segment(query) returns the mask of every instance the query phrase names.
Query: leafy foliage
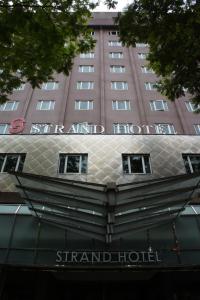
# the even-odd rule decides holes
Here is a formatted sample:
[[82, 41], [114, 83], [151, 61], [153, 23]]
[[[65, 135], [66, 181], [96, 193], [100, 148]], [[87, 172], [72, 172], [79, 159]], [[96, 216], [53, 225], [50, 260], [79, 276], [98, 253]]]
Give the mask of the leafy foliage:
[[[38, 87], [42, 82], [46, 82], [52, 78], [54, 72], [62, 72], [67, 75], [72, 67], [74, 57], [83, 52], [87, 52], [93, 48], [95, 43], [91, 35], [91, 29], [87, 26], [89, 18], [91, 17], [91, 11], [97, 4], [91, 0], [4, 0], [0, 0], [0, 104], [7, 100], [7, 94], [11, 93], [13, 89], [19, 87], [25, 80], [30, 82], [33, 88]], [[115, 3], [111, 0], [107, 0], [108, 6], [112, 7]]]
[[200, 1], [184, 0], [134, 0], [124, 13], [120, 14], [118, 18], [120, 30], [120, 36], [123, 44], [135, 46], [136, 42], [148, 43], [150, 48], [148, 59], [151, 67], [161, 79], [158, 83], [159, 90], [170, 99], [174, 101], [178, 97], [184, 96], [186, 91], [190, 93], [193, 101], [196, 105], [200, 103]]

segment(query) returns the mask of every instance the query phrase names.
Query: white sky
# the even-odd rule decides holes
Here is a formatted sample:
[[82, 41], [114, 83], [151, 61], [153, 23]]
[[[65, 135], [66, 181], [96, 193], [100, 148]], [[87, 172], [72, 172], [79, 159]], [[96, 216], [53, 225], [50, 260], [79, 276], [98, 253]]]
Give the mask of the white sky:
[[[118, 0], [118, 5], [117, 3], [116, 9], [112, 9], [108, 10], [107, 6], [102, 4], [101, 4], [93, 11], [122, 11], [124, 7], [133, 2], [131, 1], [133, 0]], [[102, 0], [101, 3], [105, 2]]]

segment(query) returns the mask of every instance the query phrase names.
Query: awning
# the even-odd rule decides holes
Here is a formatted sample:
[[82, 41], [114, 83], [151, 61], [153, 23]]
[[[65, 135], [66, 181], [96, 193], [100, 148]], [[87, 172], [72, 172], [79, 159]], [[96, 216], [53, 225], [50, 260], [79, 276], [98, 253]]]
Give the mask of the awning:
[[22, 197], [26, 202], [33, 215], [41, 221], [57, 226], [109, 243], [117, 239], [122, 238], [128, 234], [137, 230], [149, 229], [174, 220], [189, 202], [199, 197], [200, 179], [200, 174], [188, 174], [129, 183], [117, 185], [111, 182], [106, 185], [98, 184], [88, 182], [68, 180], [26, 173], [11, 172], [12, 175], [20, 192]]

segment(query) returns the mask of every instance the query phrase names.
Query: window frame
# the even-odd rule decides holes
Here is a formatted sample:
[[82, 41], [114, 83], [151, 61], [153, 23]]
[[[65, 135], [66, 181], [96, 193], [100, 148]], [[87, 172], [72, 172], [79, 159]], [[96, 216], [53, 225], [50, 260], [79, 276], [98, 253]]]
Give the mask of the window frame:
[[[83, 73], [93, 73], [94, 71], [94, 65], [79, 65], [78, 70], [78, 72]], [[88, 70], [84, 70], [85, 67], [85, 69], [88, 68]]]
[[[75, 100], [75, 110], [93, 110], [94, 106], [94, 101], [92, 100]], [[85, 103], [87, 104], [86, 106], [88, 107], [84, 108], [81, 108], [81, 103]]]
[[[130, 108], [130, 100], [112, 100], [112, 110], [116, 110], [119, 111], [117, 110], [124, 111], [128, 111], [132, 110]], [[125, 104], [124, 107], [125, 108], [119, 108], [119, 104], [120, 102]]]
[[[40, 110], [45, 111], [54, 110], [55, 104], [55, 100], [38, 100], [36, 107], [36, 110]], [[42, 105], [46, 102], [46, 103], [49, 102], [49, 107], [47, 109], [43, 108], [42, 109]]]
[[108, 46], [111, 47], [122, 47], [122, 42], [121, 42], [117, 40], [112, 40], [108, 41]]
[[143, 74], [155, 74], [155, 72], [151, 69], [150, 69], [146, 66], [141, 66], [141, 70]]
[[[126, 81], [111, 81], [111, 90], [116, 90], [121, 91], [128, 90], [128, 82]], [[117, 88], [117, 84], [120, 83], [122, 84], [122, 88]]]
[[[17, 162], [15, 168], [15, 170], [13, 171], [17, 172], [21, 172], [17, 169], [19, 168], [20, 161], [23, 157], [24, 159], [24, 163], [26, 158], [26, 153], [0, 153], [0, 157], [2, 155], [4, 156], [2, 165], [0, 171], [0, 173], [8, 173], [8, 171], [4, 171], [5, 167], [7, 162], [8, 156], [14, 156], [18, 155]], [[24, 165], [23, 166], [24, 168]]]
[[[41, 89], [47, 91], [58, 90], [59, 88], [59, 82], [57, 81], [50, 81], [43, 83]], [[52, 83], [53, 85], [53, 87], [52, 88], [48, 88], [48, 84], [49, 84]]]
[[[156, 100], [150, 100], [149, 104], [150, 104], [151, 111], [169, 111], [168, 105], [166, 100], [158, 99]], [[156, 106], [156, 102], [157, 103], [160, 102], [162, 103], [162, 107], [164, 107], [162, 109], [158, 109]]]
[[109, 52], [109, 58], [112, 59], [123, 59], [124, 57], [123, 52], [119, 51], [121, 52]]
[[146, 82], [144, 83], [145, 87], [145, 90], [150, 91], [157, 91], [157, 88], [155, 87], [153, 87], [157, 84], [153, 82]]
[[80, 53], [79, 57], [82, 59], [91, 59], [95, 58], [95, 53], [93, 52], [90, 52], [86, 53]]
[[[88, 172], [88, 153], [59, 153], [59, 159], [58, 170], [58, 174], [64, 175], [69, 174], [87, 174]], [[67, 172], [67, 168], [68, 162], [69, 157], [78, 157], [80, 158], [79, 163], [79, 168], [78, 172]], [[60, 171], [60, 165], [61, 155], [66, 156], [64, 157], [65, 161], [64, 164], [64, 169], [62, 173]], [[85, 172], [82, 172], [82, 167], [83, 157], [84, 155], [87, 161], [86, 170]]]
[[[190, 153], [192, 154], [185, 153], [187, 154], [183, 153], [182, 156], [186, 172], [186, 174], [192, 174], [195, 173], [193, 169], [192, 163], [191, 161], [191, 157], [194, 156], [199, 156], [199, 166], [200, 164], [200, 154], [196, 153]], [[187, 162], [189, 167], [190, 172], [188, 173], [187, 170], [184, 157], [186, 157]]]
[[[132, 154], [128, 153], [123, 153], [122, 156], [122, 166], [123, 174], [126, 175], [134, 175], [132, 174], [139, 175], [143, 175], [152, 174], [152, 171], [150, 158], [150, 154], [130, 153]], [[144, 172], [140, 172], [134, 173], [136, 172], [131, 172], [131, 164], [130, 160], [131, 156], [137, 156], [141, 157], [142, 167], [142, 171]], [[128, 171], [130, 172], [126, 173], [125, 173], [123, 166], [124, 166], [124, 159], [123, 161], [124, 156], [127, 156], [128, 158]], [[150, 172], [146, 172], [145, 160], [144, 159], [145, 155], [148, 159], [148, 161]]]
[[2, 135], [9, 134], [9, 130], [10, 124], [8, 123], [0, 123], [0, 127], [4, 125], [5, 125], [5, 127], [2, 134], [1, 132], [0, 135]]
[[[11, 101], [8, 101], [0, 105], [0, 111], [15, 111], [17, 110], [19, 105], [19, 101], [15, 100]], [[5, 108], [10, 104], [13, 103], [12, 106], [12, 108], [11, 109]]]
[[186, 107], [189, 112], [194, 112], [198, 109], [200, 109], [200, 105], [199, 104], [195, 110], [194, 105], [191, 101], [185, 101], [185, 103]]
[[[121, 65], [110, 65], [110, 73], [115, 73], [116, 74], [121, 73], [125, 73], [126, 71], [126, 70], [125, 66]], [[118, 70], [120, 71], [117, 71]]]
[[148, 53], [138, 53], [138, 58], [141, 59], [145, 59], [146, 60]]
[[[94, 88], [94, 81], [77, 81], [76, 86], [77, 90], [93, 90]], [[88, 88], [83, 88], [83, 85], [86, 83], [88, 83]]]
[[109, 30], [108, 35], [115, 36], [119, 36], [119, 31], [110, 31]]
[[25, 88], [25, 83], [21, 84], [19, 87], [12, 89], [15, 91], [23, 91]]
[[196, 135], [200, 135], [200, 124], [195, 124], [193, 125], [195, 132]]

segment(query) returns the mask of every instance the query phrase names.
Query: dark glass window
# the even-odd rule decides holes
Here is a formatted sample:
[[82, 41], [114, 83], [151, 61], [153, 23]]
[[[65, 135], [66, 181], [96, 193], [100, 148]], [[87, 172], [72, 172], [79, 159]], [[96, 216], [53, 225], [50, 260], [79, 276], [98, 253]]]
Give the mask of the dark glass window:
[[146, 174], [151, 173], [150, 163], [149, 159], [149, 155], [145, 154], [123, 154], [122, 157], [123, 168], [123, 172], [126, 174]]
[[184, 164], [185, 164], [186, 173], [193, 173], [200, 172], [200, 154], [187, 154], [183, 155]]
[[59, 173], [63, 174], [64, 173], [86, 173], [87, 171], [87, 165], [88, 155], [86, 154], [60, 154], [59, 161]]
[[0, 154], [0, 172], [6, 172], [15, 171], [22, 172], [24, 163], [25, 161], [25, 154]]

